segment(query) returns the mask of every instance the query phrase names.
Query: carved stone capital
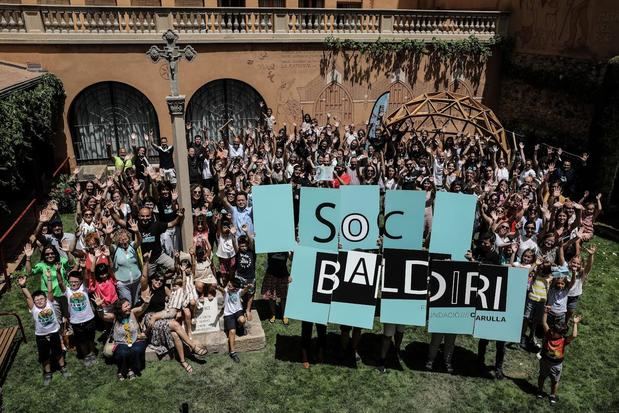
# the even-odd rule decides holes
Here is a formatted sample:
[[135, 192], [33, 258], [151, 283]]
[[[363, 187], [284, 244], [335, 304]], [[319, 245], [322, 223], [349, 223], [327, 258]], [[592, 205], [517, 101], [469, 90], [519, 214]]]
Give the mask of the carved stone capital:
[[178, 96], [167, 96], [166, 99], [170, 115], [184, 115], [185, 103], [185, 95], [180, 95]]

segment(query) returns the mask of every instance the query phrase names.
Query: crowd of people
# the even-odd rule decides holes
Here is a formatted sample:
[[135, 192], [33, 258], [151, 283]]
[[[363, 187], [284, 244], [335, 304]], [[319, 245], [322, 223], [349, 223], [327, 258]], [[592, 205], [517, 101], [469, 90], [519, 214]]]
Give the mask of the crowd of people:
[[[151, 133], [143, 138], [158, 154], [158, 161], [148, 160], [146, 146], [136, 147], [137, 135], [132, 135], [133, 148], [120, 148], [115, 156], [109, 149], [115, 172], [90, 181], [80, 181], [75, 170], [77, 204], [75, 233], [65, 232], [53, 201], [41, 214], [34, 236], [25, 248], [26, 272], [37, 281], [38, 290], [30, 294], [25, 277], [18, 278], [35, 322], [39, 359], [43, 365], [45, 385], [50, 383], [54, 364], [64, 377], [69, 374], [63, 357], [68, 346], [74, 345], [86, 368], [97, 362], [94, 332], [100, 327], [106, 331], [103, 352], [115, 360], [119, 380], [136, 378], [144, 367], [143, 358], [148, 345], [160, 355], [171, 351], [187, 373], [193, 371], [184, 353], [204, 356], [207, 350], [191, 337], [196, 312], [205, 301], [223, 295], [223, 313], [231, 360], [238, 362], [234, 338], [244, 333], [246, 322], [251, 319], [256, 280], [256, 258], [253, 245], [252, 187], [259, 185], [290, 183], [293, 187], [295, 224], [299, 217], [300, 187], [307, 186], [338, 188], [343, 185], [377, 185], [383, 190], [421, 190], [426, 192], [425, 241], [429, 242], [434, 197], [437, 190], [478, 195], [478, 209], [471, 251], [463, 259], [528, 268], [530, 274], [520, 347], [540, 357], [539, 389], [541, 398], [545, 379], [551, 380], [550, 402], [555, 404], [565, 348], [577, 335], [577, 304], [586, 284], [596, 250], [591, 243], [595, 222], [602, 209], [601, 196], [586, 192], [587, 155], [573, 156], [547, 145], [519, 146], [508, 152], [486, 135], [419, 130], [407, 122], [395, 129], [375, 124], [371, 134], [353, 125], [345, 125], [330, 115], [322, 124], [305, 113], [298, 124], [279, 125], [269, 109], [264, 108], [263, 118], [255, 127], [239, 130], [195, 130], [187, 123], [188, 159], [191, 205], [179, 205], [173, 148], [163, 136], [158, 145]], [[269, 253], [260, 296], [270, 304], [270, 323], [276, 322], [276, 314], [284, 312], [290, 275], [291, 252]], [[432, 370], [442, 342], [446, 370], [453, 373], [455, 334], [432, 334], [426, 368]], [[316, 325], [319, 344], [316, 358], [311, 350], [312, 323], [302, 322], [302, 366], [322, 358], [326, 341], [326, 325]], [[405, 327], [385, 324], [378, 371], [385, 372], [385, 360], [393, 339], [399, 354]], [[342, 347], [356, 356], [361, 329], [342, 326]], [[193, 244], [179, 250], [178, 224], [187, 218], [193, 220]], [[498, 341], [494, 377], [502, 380], [505, 343]], [[489, 374], [484, 359], [488, 341], [479, 340], [478, 358], [481, 371]], [[34, 250], [40, 250], [40, 261], [31, 266]]]

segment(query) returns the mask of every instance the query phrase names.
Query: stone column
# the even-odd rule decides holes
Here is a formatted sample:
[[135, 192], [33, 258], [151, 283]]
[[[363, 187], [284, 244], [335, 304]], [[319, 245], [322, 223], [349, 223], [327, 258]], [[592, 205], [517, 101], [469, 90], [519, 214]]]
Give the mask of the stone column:
[[181, 228], [180, 238], [181, 242], [181, 250], [188, 251], [192, 244], [193, 230], [191, 199], [191, 193], [189, 180], [188, 163], [188, 155], [187, 144], [185, 134], [185, 122], [184, 118], [185, 100], [185, 95], [167, 96], [166, 99], [171, 117], [174, 142], [174, 159], [177, 178], [177, 186], [179, 206], [185, 209], [185, 216]]

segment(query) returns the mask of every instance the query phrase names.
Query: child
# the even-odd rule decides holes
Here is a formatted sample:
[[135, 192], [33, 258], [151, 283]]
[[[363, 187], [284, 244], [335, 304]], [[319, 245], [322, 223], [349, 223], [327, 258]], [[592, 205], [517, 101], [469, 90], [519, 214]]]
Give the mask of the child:
[[[253, 246], [253, 234], [245, 232], [248, 234], [239, 237], [237, 242], [238, 246], [236, 272], [235, 278], [239, 283], [242, 288], [249, 284], [253, 286], [255, 283], [255, 267], [256, 257]], [[255, 289], [252, 287], [247, 290], [247, 296], [244, 295], [243, 298], [246, 302], [246, 313], [248, 322], [252, 320], [252, 315], [251, 313]], [[243, 225], [243, 231], [247, 231], [247, 227]]]
[[[541, 321], [545, 306], [547, 302], [550, 283], [552, 279], [550, 271], [551, 266], [548, 261], [543, 262], [540, 258], [540, 264], [533, 271], [534, 276], [530, 284], [526, 300], [523, 325], [520, 346], [526, 350], [531, 342], [536, 345], [535, 338], [535, 333], [538, 325]], [[526, 335], [527, 327], [529, 330], [529, 336]]]
[[70, 272], [68, 276], [69, 288], [66, 288], [60, 272], [57, 272], [58, 283], [61, 290], [68, 300], [69, 306], [69, 319], [73, 332], [73, 337], [78, 353], [78, 357], [82, 357], [85, 366], [90, 367], [96, 364], [95, 345], [94, 338], [95, 340], [96, 327], [95, 316], [90, 301], [88, 293], [82, 281], [82, 275], [80, 271], [75, 270]]
[[576, 310], [578, 301], [581, 295], [582, 295], [583, 287], [592, 268], [595, 253], [597, 248], [594, 244], [590, 248], [586, 248], [586, 251], [590, 254], [583, 270], [582, 268], [580, 256], [576, 256], [571, 259], [568, 266], [572, 274], [573, 283], [568, 293], [567, 308], [567, 319], [570, 319], [574, 311]]
[[194, 280], [195, 287], [198, 293], [199, 299], [203, 300], [204, 296], [208, 294], [208, 291], [217, 287], [217, 280], [215, 276], [215, 268], [212, 259], [212, 252], [209, 243], [206, 249], [198, 245], [195, 249], [190, 249], [190, 253], [192, 257]]
[[226, 285], [231, 277], [234, 275], [236, 250], [237, 252], [236, 228], [230, 225], [230, 221], [225, 221], [219, 220], [217, 228], [217, 249], [216, 254], [219, 259], [220, 265], [220, 269], [222, 280], [222, 285]]
[[241, 336], [245, 334], [244, 327], [246, 321], [242, 307], [241, 298], [250, 288], [254, 288], [252, 284], [247, 284], [241, 291], [238, 281], [232, 280], [227, 283], [227, 288], [225, 289], [218, 287], [224, 295], [224, 327], [228, 337], [229, 349], [229, 355], [235, 363], [240, 363], [239, 357], [235, 350], [235, 339], [237, 335]]
[[[537, 398], [541, 399], [544, 397], [543, 388], [546, 377], [550, 376], [551, 384], [551, 392], [549, 399], [551, 405], [555, 405], [557, 401], [556, 397], [563, 365], [565, 347], [573, 341], [577, 336], [577, 328], [578, 324], [581, 320], [580, 316], [574, 318], [573, 323], [572, 335], [568, 337], [565, 336], [568, 330], [566, 323], [562, 322], [551, 326], [547, 322], [547, 313], [545, 312], [542, 318], [542, 323], [545, 335], [543, 343], [542, 356], [540, 360], [540, 368], [538, 382], [538, 391]], [[546, 307], [547, 311], [550, 307]]]
[[54, 298], [52, 286], [52, 275], [50, 270], [47, 270], [46, 275], [48, 289], [47, 298], [41, 290], [34, 291], [31, 295], [26, 285], [26, 277], [22, 276], [18, 277], [18, 283], [26, 300], [26, 302], [34, 320], [36, 340], [39, 360], [43, 368], [43, 385], [48, 386], [52, 379], [51, 362], [53, 358], [57, 363], [63, 378], [67, 378], [71, 375], [67, 370], [62, 350], [60, 332], [60, 326], [52, 305]]
[[[566, 321], [568, 294], [574, 285], [577, 277], [572, 277], [568, 283], [565, 267], [559, 267], [558, 270], [553, 272], [553, 280], [548, 293], [548, 305], [550, 306], [549, 315], [550, 324], [566, 323]], [[563, 265], [565, 264], [564, 255], [564, 246], [562, 242], [559, 247], [558, 258], [559, 262]]]
[[192, 338], [191, 329], [193, 316], [195, 313], [198, 297], [194, 285], [193, 277], [187, 261], [183, 260], [179, 266], [179, 270], [180, 274], [174, 280], [172, 284], [172, 291], [169, 298], [168, 304], [168, 308], [176, 310], [176, 318], [179, 323], [184, 324], [185, 330], [188, 336]]

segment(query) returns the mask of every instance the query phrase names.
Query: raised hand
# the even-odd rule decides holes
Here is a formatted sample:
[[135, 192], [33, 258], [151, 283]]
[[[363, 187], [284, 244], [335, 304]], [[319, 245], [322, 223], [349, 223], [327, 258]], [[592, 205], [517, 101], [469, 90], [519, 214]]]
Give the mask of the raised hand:
[[573, 322], [574, 324], [578, 324], [582, 319], [583, 317], [580, 315], [573, 317]]
[[58, 205], [57, 201], [53, 200], [51, 200], [48, 204], [48, 206], [52, 211], [57, 212], [58, 210]]
[[104, 245], [102, 246], [101, 247], [101, 251], [103, 255], [108, 257], [110, 256], [110, 252], [108, 248], [106, 248], [108, 247]]
[[49, 213], [52, 212], [46, 209], [42, 211], [39, 216], [39, 221], [42, 223], [46, 223], [50, 221], [52, 217], [52, 214]]
[[30, 243], [26, 243], [23, 250], [26, 257], [29, 258], [32, 256], [34, 251], [31, 244]]
[[104, 299], [103, 298], [99, 293], [95, 292], [94, 296], [94, 300], [95, 304], [99, 307], [102, 307], [104, 303]]
[[112, 234], [114, 231], [114, 226], [112, 222], [113, 221], [107, 221], [107, 222], [104, 228], [104, 233], [108, 235]]
[[149, 141], [149, 135], [145, 133], [144, 132], [143, 137], [146, 143], [147, 142]]
[[582, 159], [583, 161], [587, 161], [589, 157], [589, 154], [585, 152], [584, 154], [583, 152]]
[[17, 280], [18, 284], [21, 287], [19, 288], [23, 288], [25, 287], [27, 282], [27, 278], [23, 275], [20, 275]]
[[596, 198], [598, 201], [601, 200], [602, 196], [601, 192], [600, 194], [599, 192], [596, 196]]
[[517, 243], [513, 243], [512, 245], [511, 243], [511, 249], [512, 253], [516, 253], [517, 252], [519, 247]]
[[235, 235], [237, 231], [235, 226], [231, 226], [230, 229], [230, 233], [234, 235]]
[[135, 132], [131, 133], [130, 138], [132, 142], [132, 144], [133, 142], [134, 144], [137, 139], [137, 135]]
[[149, 262], [151, 256], [151, 252], [150, 251], [148, 252], [143, 253], [142, 257], [144, 262], [146, 263]]
[[138, 224], [136, 220], [132, 218], [131, 217], [128, 221], [129, 229], [133, 232], [135, 233], [139, 231]]
[[142, 291], [141, 296], [143, 302], [145, 303], [149, 303], [152, 297], [152, 295], [149, 289], [145, 289], [147, 290]]
[[66, 240], [62, 240], [61, 245], [61, 250], [67, 253], [70, 252], [70, 246], [68, 240], [64, 239]]
[[171, 192], [171, 197], [172, 201], [176, 201], [178, 198], [178, 193], [177, 189], [173, 189]]
[[595, 254], [597, 250], [597, 246], [596, 245], [592, 245], [589, 247], [584, 249], [591, 255], [593, 255]]
[[243, 224], [241, 227], [241, 230], [246, 233], [247, 233], [248, 229], [248, 228], [247, 224]]

